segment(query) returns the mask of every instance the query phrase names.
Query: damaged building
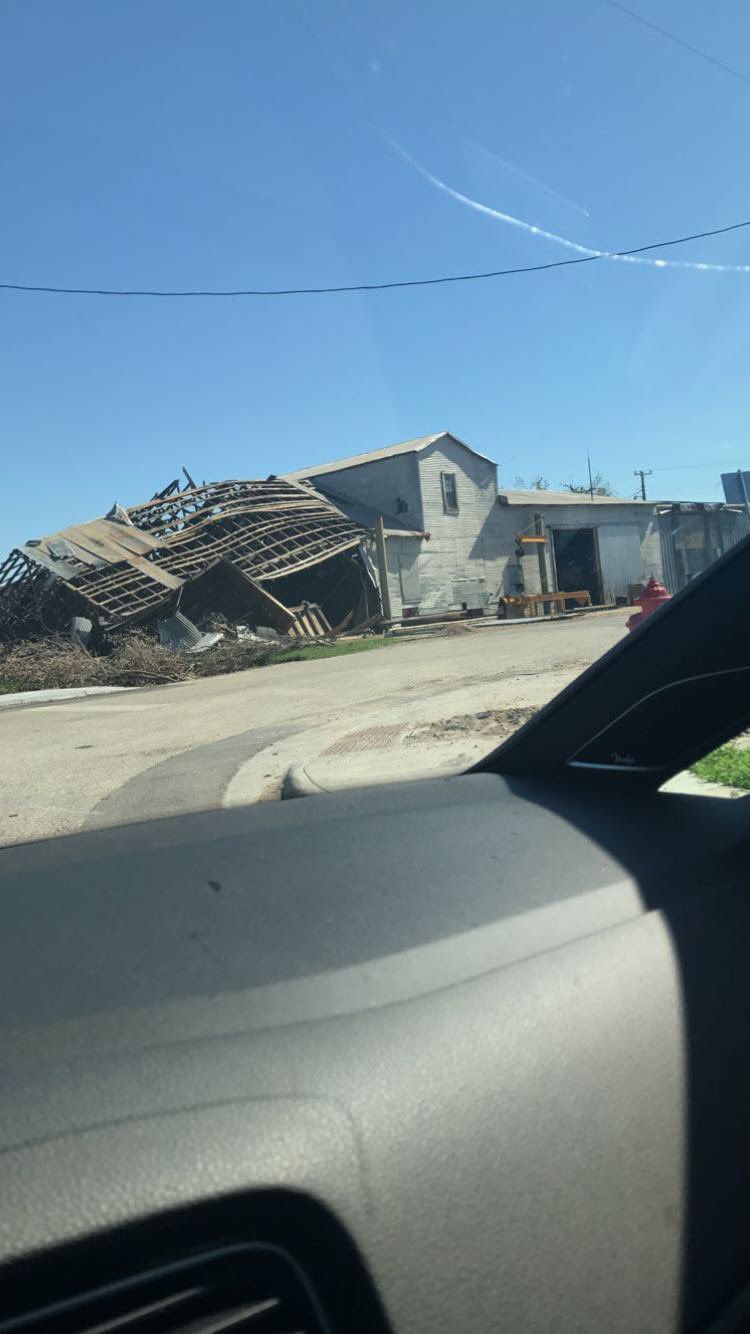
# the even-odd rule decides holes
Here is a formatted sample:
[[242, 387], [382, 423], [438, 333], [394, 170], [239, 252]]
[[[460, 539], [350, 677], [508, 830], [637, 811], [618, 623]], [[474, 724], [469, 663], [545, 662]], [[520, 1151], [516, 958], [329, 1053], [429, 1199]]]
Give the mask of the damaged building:
[[18, 546], [0, 566], [0, 638], [8, 641], [84, 629], [96, 645], [129, 626], [152, 625], [170, 646], [209, 647], [206, 638], [230, 627], [265, 628], [290, 637], [361, 631], [383, 624], [460, 616], [530, 615], [547, 606], [629, 604], [652, 573], [674, 593], [750, 530], [745, 505], [702, 502], [660, 502], [558, 491], [498, 488], [496, 463], [447, 431], [258, 481], [234, 481], [182, 486], [176, 480], [144, 504], [125, 509], [116, 505], [106, 516]]
[[74, 622], [89, 624], [93, 635], [103, 637], [128, 627], [169, 620], [211, 628], [210, 618], [251, 627], [262, 625], [288, 636], [317, 636], [371, 624], [380, 618], [380, 602], [366, 530], [308, 484], [273, 477], [263, 481], [230, 481], [182, 487], [176, 480], [146, 503], [125, 509], [116, 504], [106, 516], [15, 547], [0, 567], [0, 636], [7, 640], [68, 631]]

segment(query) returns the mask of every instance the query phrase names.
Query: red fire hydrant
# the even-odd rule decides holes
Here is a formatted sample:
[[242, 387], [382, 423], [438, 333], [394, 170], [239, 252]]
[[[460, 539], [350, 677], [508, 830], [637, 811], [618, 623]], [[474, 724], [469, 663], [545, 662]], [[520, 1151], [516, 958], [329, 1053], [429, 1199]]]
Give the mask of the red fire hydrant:
[[631, 615], [627, 622], [627, 628], [631, 632], [649, 616], [670, 599], [671, 595], [663, 584], [662, 584], [652, 575], [648, 580], [640, 594], [635, 600], [640, 605], [642, 610]]

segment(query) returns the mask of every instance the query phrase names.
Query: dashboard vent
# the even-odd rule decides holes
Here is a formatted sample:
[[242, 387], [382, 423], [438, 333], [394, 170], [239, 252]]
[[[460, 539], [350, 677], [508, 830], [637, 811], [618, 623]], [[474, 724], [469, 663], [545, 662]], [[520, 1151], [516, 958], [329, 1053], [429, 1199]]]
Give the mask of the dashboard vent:
[[231, 1246], [141, 1274], [7, 1320], [0, 1319], [0, 1334], [30, 1332], [47, 1334], [246, 1334], [331, 1334], [329, 1326], [305, 1276], [289, 1256], [275, 1247], [251, 1244]]

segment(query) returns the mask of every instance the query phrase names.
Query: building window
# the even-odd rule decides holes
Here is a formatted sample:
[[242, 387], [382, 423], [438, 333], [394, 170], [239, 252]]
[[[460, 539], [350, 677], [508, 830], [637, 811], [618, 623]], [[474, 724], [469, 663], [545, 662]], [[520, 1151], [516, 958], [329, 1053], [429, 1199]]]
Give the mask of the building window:
[[441, 472], [441, 480], [443, 503], [445, 512], [456, 513], [459, 508], [457, 494], [456, 477], [455, 473]]
[[408, 512], [408, 502], [398, 496], [395, 501], [395, 513], [398, 514]]

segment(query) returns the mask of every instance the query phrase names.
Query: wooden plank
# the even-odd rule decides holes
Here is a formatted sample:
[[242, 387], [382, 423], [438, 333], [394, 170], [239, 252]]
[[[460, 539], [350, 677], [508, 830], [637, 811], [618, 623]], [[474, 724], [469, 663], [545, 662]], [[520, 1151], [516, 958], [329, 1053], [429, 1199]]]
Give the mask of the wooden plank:
[[353, 627], [349, 633], [353, 635], [361, 632], [380, 622], [384, 619], [382, 612], [377, 612]]
[[316, 607], [310, 610], [309, 615], [314, 624], [316, 635], [323, 638], [329, 632], [330, 628], [327, 630], [320, 608]]
[[83, 551], [114, 564], [120, 561], [131, 553], [141, 556], [159, 547], [160, 543], [149, 533], [141, 532], [136, 528], [105, 519], [99, 519], [84, 524], [71, 526], [52, 536], [43, 539], [43, 543], [47, 544], [57, 538], [69, 541], [74, 547], [81, 547]]
[[294, 613], [232, 561], [222, 560], [218, 564], [233, 581], [238, 589], [247, 594], [248, 605], [256, 609], [260, 609], [271, 627], [287, 633], [294, 622]]
[[343, 620], [338, 623], [331, 631], [332, 635], [337, 635], [347, 628], [353, 617], [354, 613], [353, 609], [346, 614]]
[[142, 557], [132, 555], [127, 558], [127, 562], [130, 567], [145, 575], [151, 580], [162, 586], [175, 591], [183, 586], [184, 580], [162, 568], [154, 562], [148, 562]]

